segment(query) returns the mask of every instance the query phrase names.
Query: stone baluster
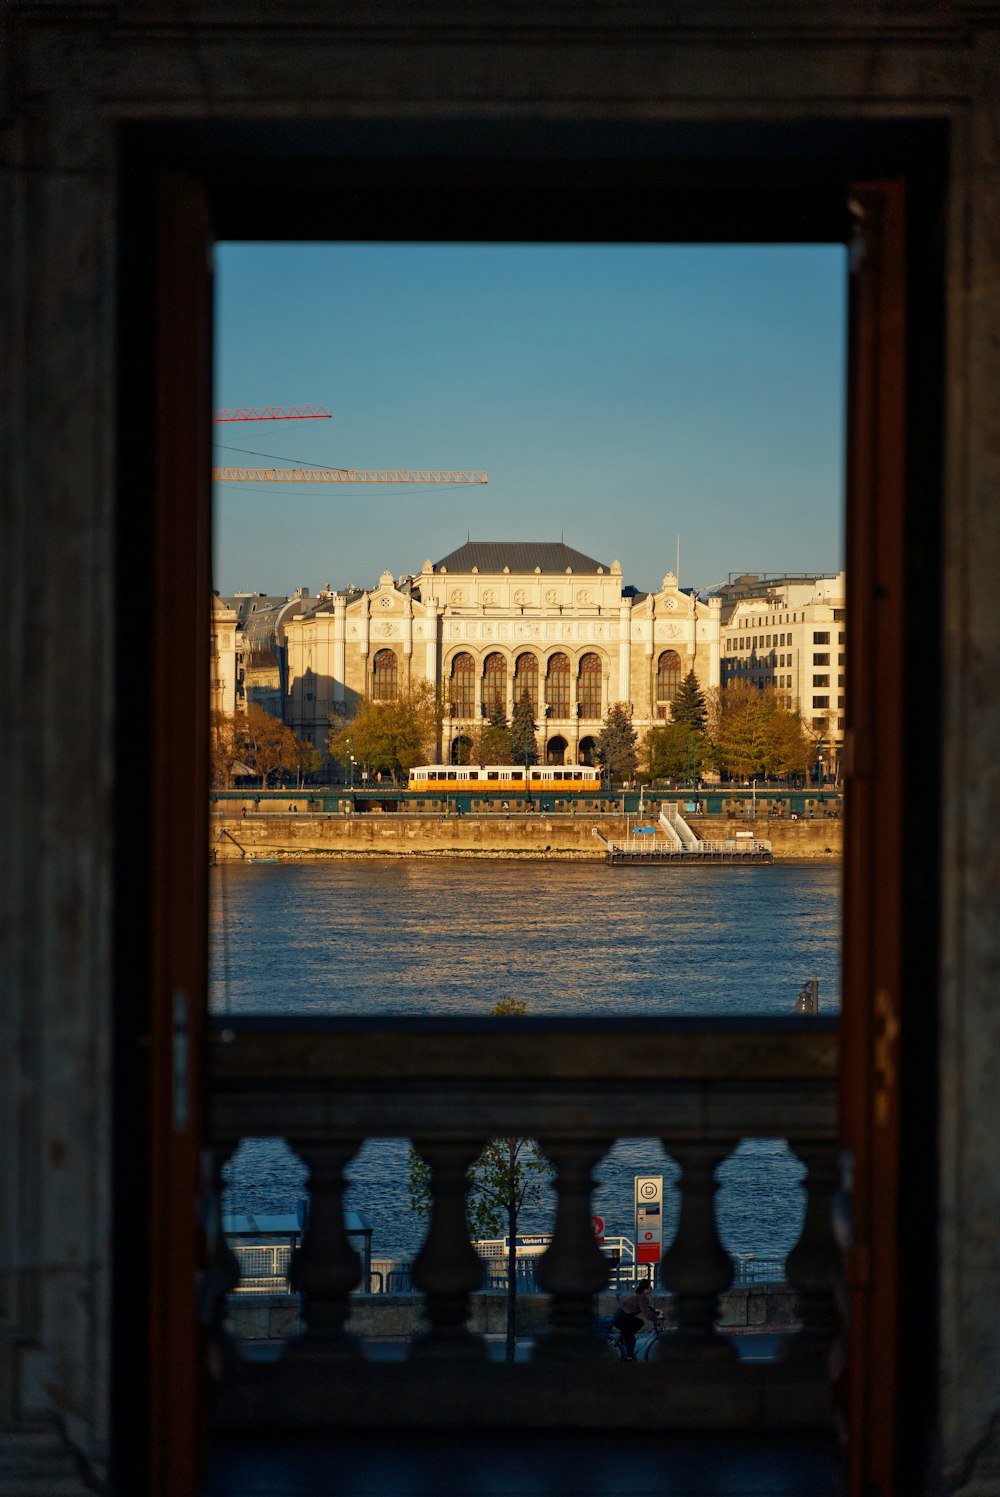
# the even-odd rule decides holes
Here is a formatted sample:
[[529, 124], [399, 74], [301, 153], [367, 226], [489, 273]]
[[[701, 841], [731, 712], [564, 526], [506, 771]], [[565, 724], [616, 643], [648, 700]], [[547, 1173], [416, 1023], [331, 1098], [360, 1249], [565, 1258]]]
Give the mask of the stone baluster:
[[837, 1329], [835, 1298], [835, 1280], [840, 1267], [840, 1255], [834, 1233], [833, 1204], [839, 1181], [838, 1146], [835, 1141], [789, 1140], [790, 1147], [808, 1170], [803, 1185], [806, 1191], [806, 1211], [800, 1238], [787, 1259], [786, 1274], [798, 1297], [801, 1332], [788, 1343], [786, 1359], [827, 1363]]
[[681, 1167], [681, 1205], [678, 1229], [673, 1242], [662, 1263], [659, 1282], [673, 1294], [672, 1319], [676, 1329], [668, 1336], [664, 1349], [669, 1359], [702, 1360], [707, 1358], [733, 1360], [739, 1356], [730, 1342], [715, 1331], [719, 1295], [732, 1283], [732, 1262], [719, 1240], [715, 1214], [716, 1170], [739, 1140], [727, 1142], [688, 1142], [674, 1144], [664, 1139], [664, 1146]]
[[360, 1147], [360, 1138], [329, 1143], [295, 1143], [295, 1150], [309, 1171], [310, 1210], [303, 1240], [292, 1260], [289, 1277], [292, 1289], [303, 1296], [304, 1335], [289, 1352], [295, 1358], [319, 1356], [354, 1357], [360, 1355], [358, 1344], [343, 1328], [349, 1313], [349, 1292], [361, 1282], [362, 1264], [346, 1233], [343, 1210], [344, 1168]]
[[425, 1296], [424, 1314], [430, 1329], [413, 1344], [412, 1357], [462, 1356], [483, 1358], [486, 1352], [481, 1339], [467, 1330], [470, 1294], [481, 1286], [484, 1274], [483, 1264], [469, 1239], [466, 1218], [467, 1172], [482, 1150], [483, 1142], [414, 1138], [414, 1147], [430, 1168], [431, 1216], [426, 1238], [413, 1264], [413, 1283]]
[[540, 1146], [556, 1170], [557, 1209], [552, 1243], [538, 1261], [535, 1276], [540, 1287], [551, 1296], [548, 1333], [540, 1340], [535, 1360], [539, 1362], [605, 1355], [605, 1348], [593, 1330], [594, 1296], [609, 1283], [610, 1265], [598, 1246], [592, 1225], [591, 1196], [595, 1183], [592, 1171], [611, 1146], [611, 1141], [589, 1141], [583, 1144], [540, 1140]]
[[202, 1228], [205, 1246], [205, 1267], [199, 1283], [198, 1302], [199, 1318], [209, 1331], [210, 1365], [213, 1376], [221, 1379], [230, 1365], [234, 1350], [227, 1323], [227, 1297], [236, 1287], [241, 1276], [239, 1263], [223, 1232], [222, 1199], [225, 1184], [223, 1176], [225, 1167], [237, 1148], [238, 1141], [234, 1141], [205, 1148], [202, 1153]]

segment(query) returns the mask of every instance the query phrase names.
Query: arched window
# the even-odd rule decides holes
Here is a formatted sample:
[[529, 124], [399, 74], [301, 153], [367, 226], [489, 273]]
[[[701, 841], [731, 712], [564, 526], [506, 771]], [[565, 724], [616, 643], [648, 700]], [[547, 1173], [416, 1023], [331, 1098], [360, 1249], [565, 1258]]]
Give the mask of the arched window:
[[586, 654], [581, 658], [579, 670], [578, 699], [580, 706], [580, 716], [584, 719], [593, 721], [602, 719], [602, 670], [600, 657], [595, 654]]
[[455, 765], [467, 765], [472, 762], [474, 746], [471, 739], [464, 736], [459, 736], [453, 742], [451, 748], [451, 757], [450, 762]]
[[[675, 699], [681, 676], [681, 661], [677, 651], [669, 650], [661, 653], [657, 663], [656, 688], [656, 699], [658, 704], [670, 703]], [[666, 714], [661, 712], [661, 716]]]
[[548, 663], [546, 686], [546, 703], [549, 709], [549, 716], [558, 719], [568, 718], [570, 714], [570, 662], [568, 656], [560, 653], [552, 656]]
[[563, 765], [566, 761], [566, 754], [568, 747], [566, 739], [556, 734], [546, 745], [545, 760], [548, 765]]
[[373, 662], [372, 689], [372, 700], [390, 700], [396, 698], [398, 682], [398, 665], [396, 653], [390, 649], [383, 649], [376, 652]]
[[497, 708], [506, 715], [506, 661], [500, 653], [492, 653], [485, 659], [483, 679], [483, 705], [487, 717]]
[[473, 655], [466, 653], [461, 653], [454, 658], [452, 666], [451, 687], [452, 716], [464, 720], [472, 719], [475, 712], [475, 686], [476, 670]]
[[522, 654], [517, 660], [515, 670], [515, 689], [514, 693], [515, 703], [519, 702], [524, 692], [528, 693], [532, 708], [532, 713], [536, 720], [538, 716], [538, 686], [539, 682], [537, 657], [529, 654]]

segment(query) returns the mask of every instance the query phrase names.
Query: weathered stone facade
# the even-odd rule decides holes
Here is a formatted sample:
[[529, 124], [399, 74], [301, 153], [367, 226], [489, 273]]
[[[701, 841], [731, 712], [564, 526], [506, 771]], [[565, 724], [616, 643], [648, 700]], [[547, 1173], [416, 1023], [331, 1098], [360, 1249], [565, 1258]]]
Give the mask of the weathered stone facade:
[[523, 686], [531, 695], [543, 756], [550, 762], [582, 763], [592, 756], [595, 738], [611, 703], [628, 702], [638, 731], [669, 719], [670, 703], [681, 679], [693, 668], [703, 688], [719, 686], [720, 601], [705, 603], [678, 587], [676, 575], [668, 571], [659, 592], [644, 594], [624, 584], [619, 562], [603, 563], [561, 544], [469, 543], [436, 564], [426, 561], [420, 574], [396, 580], [385, 570], [376, 589], [352, 593], [327, 593], [284, 624], [288, 655], [288, 720], [297, 734], [322, 747], [332, 714], [352, 716], [359, 702], [425, 681], [441, 691], [446, 713], [441, 752], [447, 762], [458, 740], [468, 736], [498, 704], [509, 720]]
[[[0, 1403], [7, 1492], [142, 1491], [120, 1479], [151, 1367], [144, 1329], [168, 1297], [145, 1187], [146, 1163], [184, 1137], [146, 1078], [174, 1041], [145, 1027], [156, 1006], [205, 988], [194, 958], [183, 967], [184, 908], [153, 944], [146, 888], [168, 865], [169, 821], [134, 827], [122, 805], [163, 761], [150, 730], [161, 682], [149, 675], [147, 624], [134, 628], [133, 576], [152, 553], [151, 532], [211, 468], [182, 462], [207, 435], [211, 390], [191, 339], [153, 338], [148, 277], [158, 254], [183, 277], [189, 246], [166, 207], [160, 247], [144, 181], [175, 206], [187, 183], [211, 180], [212, 207], [231, 236], [295, 231], [305, 207], [328, 201], [327, 234], [342, 233], [361, 187], [374, 176], [383, 217], [367, 233], [441, 232], [425, 203], [437, 173], [458, 202], [445, 227], [458, 236], [488, 199], [496, 238], [518, 232], [565, 181], [577, 192], [565, 233], [671, 233], [672, 188], [723, 164], [698, 202], [752, 179], [753, 199], [732, 209], [732, 234], [767, 239], [789, 200], [800, 215], [826, 185], [842, 207], [827, 236], [849, 239], [849, 184], [893, 177], [910, 182], [919, 231], [906, 241], [920, 265], [906, 308], [920, 336], [907, 342], [904, 388], [905, 422], [907, 628], [887, 633], [869, 689], [879, 695], [902, 677], [922, 716], [910, 752], [927, 742], [918, 831], [886, 849], [886, 878], [900, 891], [908, 954], [900, 1047], [879, 1017], [877, 984], [859, 983], [846, 997], [874, 1026], [859, 1075], [910, 1088], [899, 1175], [901, 1268], [927, 1286], [922, 1316], [902, 1317], [883, 1387], [900, 1390], [896, 1422], [867, 1430], [897, 1461], [878, 1490], [993, 1497], [1000, 1449], [1000, 1161], [998, 1155], [1000, 796], [1000, 402], [1000, 7], [992, 0], [918, 0], [882, 7], [772, 0], [762, 5], [526, 0], [285, 6], [8, 0], [3, 25], [0, 257], [4, 423], [4, 676], [16, 705], [3, 812], [4, 993], [0, 1088], [5, 1161], [0, 1322]], [[168, 543], [152, 576], [161, 671], [169, 599], [201, 532]], [[175, 616], [196, 618], [191, 680], [208, 638], [206, 566]], [[862, 601], [877, 626], [900, 605], [875, 577]], [[881, 768], [870, 740], [853, 744], [858, 783], [872, 783]], [[177, 731], [185, 783], [197, 776], [201, 741]], [[190, 891], [203, 855], [204, 827], [195, 828], [181, 871]], [[503, 200], [474, 175], [485, 160], [504, 160]], [[195, 1420], [190, 1408], [158, 1451], [166, 1460]], [[863, 1297], [872, 1259], [854, 1256], [851, 1282]], [[591, 209], [610, 161], [617, 194]], [[193, 1239], [195, 1191], [182, 1200], [184, 1231]], [[268, 158], [282, 171], [259, 184], [250, 167]], [[312, 154], [316, 170], [292, 184], [292, 169]], [[379, 140], [397, 175], [379, 179]]]

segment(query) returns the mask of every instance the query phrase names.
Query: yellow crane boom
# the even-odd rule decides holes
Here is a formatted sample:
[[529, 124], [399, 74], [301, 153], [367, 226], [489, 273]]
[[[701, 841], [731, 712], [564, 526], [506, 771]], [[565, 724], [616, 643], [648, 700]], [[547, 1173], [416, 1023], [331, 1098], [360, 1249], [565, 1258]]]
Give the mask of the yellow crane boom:
[[486, 484], [488, 480], [486, 472], [464, 471], [411, 470], [276, 469], [269, 468], [218, 468], [213, 471], [213, 480], [218, 481], [344, 483], [421, 483]]

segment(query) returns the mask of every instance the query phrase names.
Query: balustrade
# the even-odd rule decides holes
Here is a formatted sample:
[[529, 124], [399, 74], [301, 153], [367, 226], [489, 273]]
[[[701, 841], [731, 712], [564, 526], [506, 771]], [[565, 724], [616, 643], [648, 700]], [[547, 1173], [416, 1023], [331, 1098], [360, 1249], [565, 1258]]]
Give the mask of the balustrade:
[[[509, 1020], [288, 1021], [240, 1019], [219, 1024], [212, 1039], [210, 1114], [213, 1181], [240, 1137], [284, 1137], [310, 1170], [311, 1217], [291, 1273], [301, 1297], [306, 1334], [277, 1365], [238, 1368], [227, 1354], [220, 1393], [221, 1416], [230, 1423], [464, 1426], [518, 1423], [706, 1428], [816, 1428], [828, 1418], [827, 1358], [834, 1332], [833, 1281], [839, 1265], [830, 1216], [836, 1181], [836, 1026], [830, 1019], [750, 1020], [738, 1023]], [[715, 1214], [716, 1170], [743, 1138], [784, 1137], [807, 1169], [805, 1223], [786, 1270], [799, 1299], [801, 1334], [789, 1338], [787, 1358], [768, 1365], [744, 1363], [716, 1326], [720, 1296], [734, 1279], [734, 1264], [720, 1241]], [[595, 1295], [609, 1282], [610, 1266], [594, 1239], [590, 1211], [595, 1169], [615, 1139], [659, 1137], [681, 1168], [679, 1222], [659, 1278], [672, 1295], [671, 1324], [659, 1365], [640, 1370], [614, 1362], [593, 1329]], [[533, 1137], [554, 1167], [555, 1220], [551, 1246], [535, 1261], [537, 1282], [548, 1298], [548, 1319], [528, 1364], [497, 1365], [468, 1327], [471, 1295], [482, 1285], [483, 1265], [469, 1240], [464, 1207], [466, 1173], [487, 1140], [497, 1136]], [[344, 1327], [362, 1268], [344, 1230], [344, 1168], [365, 1138], [408, 1136], [430, 1168], [431, 1222], [412, 1271], [427, 1326], [399, 1363], [370, 1362]], [[233, 1267], [216, 1229], [209, 1285], [217, 1299], [233, 1282]], [[218, 1337], [220, 1316], [207, 1316]]]

